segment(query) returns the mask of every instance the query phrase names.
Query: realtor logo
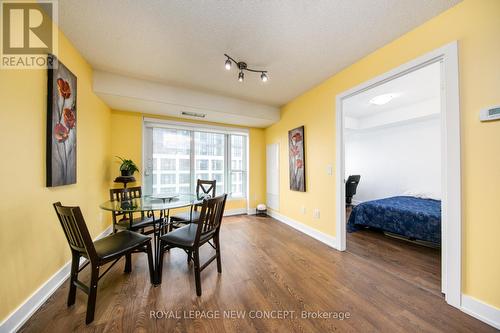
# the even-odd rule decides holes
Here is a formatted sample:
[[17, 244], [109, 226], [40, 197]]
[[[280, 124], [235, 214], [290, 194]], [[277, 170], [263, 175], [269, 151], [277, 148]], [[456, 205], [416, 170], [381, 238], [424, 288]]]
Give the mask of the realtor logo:
[[49, 64], [47, 55], [52, 54], [57, 55], [57, 1], [54, 0], [24, 1], [0, 0], [1, 34], [0, 69], [20, 69], [53, 68], [52, 64]]

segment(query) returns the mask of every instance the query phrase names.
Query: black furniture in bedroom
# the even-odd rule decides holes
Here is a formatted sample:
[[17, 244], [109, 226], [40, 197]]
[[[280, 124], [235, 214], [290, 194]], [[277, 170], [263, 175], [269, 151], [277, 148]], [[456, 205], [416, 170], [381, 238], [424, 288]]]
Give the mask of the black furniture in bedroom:
[[356, 194], [356, 190], [360, 180], [360, 175], [350, 175], [347, 180], [346, 183], [346, 190], [345, 188], [346, 194], [346, 205], [351, 207], [352, 203], [352, 199], [355, 194]]

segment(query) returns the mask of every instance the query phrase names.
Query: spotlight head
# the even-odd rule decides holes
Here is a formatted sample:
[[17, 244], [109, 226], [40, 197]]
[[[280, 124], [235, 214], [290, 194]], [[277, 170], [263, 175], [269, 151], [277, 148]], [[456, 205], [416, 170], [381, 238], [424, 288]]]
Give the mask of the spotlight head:
[[243, 71], [240, 71], [238, 76], [238, 80], [239, 82], [243, 82], [244, 80], [244, 75]]
[[230, 70], [231, 69], [231, 65], [232, 65], [231, 61], [228, 57], [228, 59], [226, 59], [225, 64], [225, 68], [226, 70]]
[[260, 76], [262, 81], [265, 82], [269, 81], [268, 80], [268, 77], [266, 73], [264, 72], [262, 72], [261, 76]]

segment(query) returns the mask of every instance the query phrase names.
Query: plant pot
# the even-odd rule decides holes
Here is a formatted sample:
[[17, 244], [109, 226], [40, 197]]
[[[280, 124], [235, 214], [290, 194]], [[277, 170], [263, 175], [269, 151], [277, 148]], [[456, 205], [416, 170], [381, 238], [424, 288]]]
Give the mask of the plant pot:
[[124, 177], [128, 177], [133, 176], [133, 172], [132, 172], [128, 170], [120, 170], [121, 172], [121, 176]]

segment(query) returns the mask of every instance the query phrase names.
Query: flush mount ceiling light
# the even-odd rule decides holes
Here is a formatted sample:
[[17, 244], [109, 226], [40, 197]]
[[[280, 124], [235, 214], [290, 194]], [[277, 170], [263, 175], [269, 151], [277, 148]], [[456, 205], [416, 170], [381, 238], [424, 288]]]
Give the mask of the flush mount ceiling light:
[[261, 73], [260, 77], [262, 81], [263, 82], [267, 82], [269, 78], [268, 79], [267, 71], [261, 70], [250, 69], [245, 62], [239, 62], [233, 59], [233, 58], [226, 54], [223, 55], [226, 57], [225, 66], [225, 70], [230, 70], [232, 66], [233, 62], [237, 67], [239, 71], [238, 78], [239, 83], [244, 81], [244, 71], [254, 72], [259, 73]]
[[385, 94], [377, 96], [373, 98], [368, 102], [375, 105], [383, 105], [388, 103], [398, 95], [394, 94], [390, 93], [392, 94]]

